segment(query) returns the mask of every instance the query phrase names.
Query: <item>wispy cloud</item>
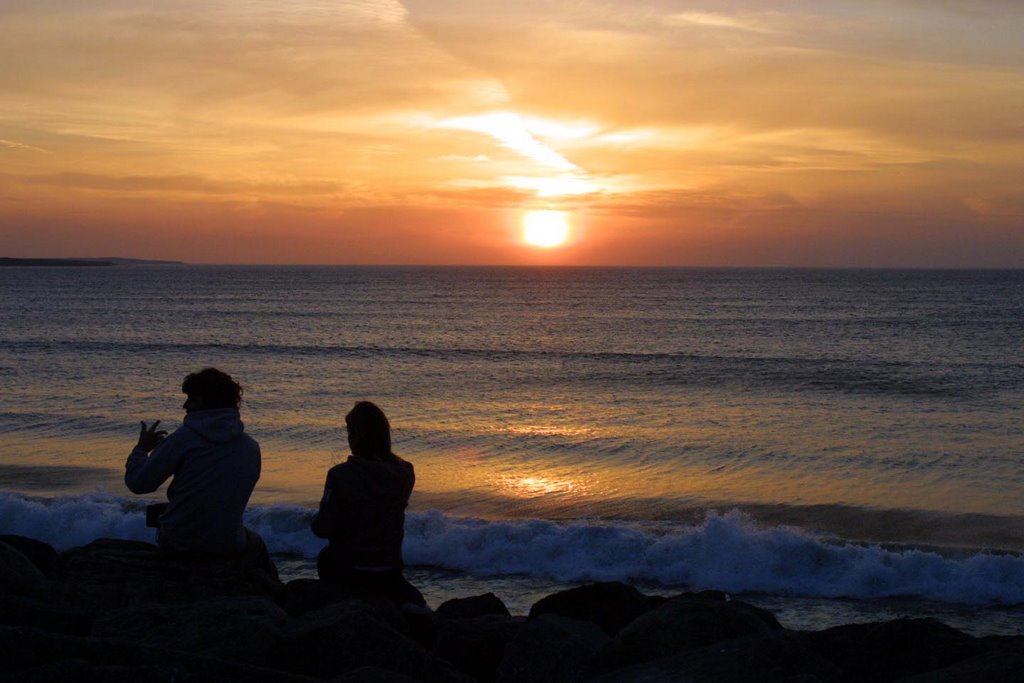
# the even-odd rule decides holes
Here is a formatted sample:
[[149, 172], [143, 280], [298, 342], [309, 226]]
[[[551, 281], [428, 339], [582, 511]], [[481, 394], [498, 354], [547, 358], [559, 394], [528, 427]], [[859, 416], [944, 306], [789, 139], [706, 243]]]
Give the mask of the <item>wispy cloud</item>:
[[699, 26], [718, 29], [726, 29], [764, 33], [774, 33], [774, 29], [753, 20], [729, 15], [716, 13], [691, 11], [669, 15], [665, 20], [666, 24], [675, 26], [688, 25]]
[[52, 152], [33, 146], [6, 139], [0, 139], [0, 148], [29, 151], [46, 154], [52, 154]]
[[343, 188], [342, 184], [335, 182], [317, 182], [305, 181], [299, 182], [284, 180], [276, 183], [215, 180], [194, 175], [154, 176], [116, 176], [96, 174], [66, 172], [53, 174], [27, 175], [0, 174], [0, 178], [18, 184], [117, 192], [162, 192], [230, 195], [248, 192], [291, 195], [324, 194], [340, 192]]
[[579, 167], [537, 139], [529, 130], [520, 116], [513, 112], [492, 112], [478, 115], [458, 117], [440, 121], [437, 125], [442, 128], [458, 129], [477, 132], [488, 135], [503, 145], [542, 165], [562, 171], [579, 171]]

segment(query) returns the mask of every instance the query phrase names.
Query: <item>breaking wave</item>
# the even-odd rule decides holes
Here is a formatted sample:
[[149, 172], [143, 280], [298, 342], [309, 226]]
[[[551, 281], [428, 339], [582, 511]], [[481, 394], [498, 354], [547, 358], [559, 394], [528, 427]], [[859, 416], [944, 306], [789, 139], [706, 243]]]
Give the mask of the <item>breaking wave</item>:
[[[897, 549], [845, 542], [787, 526], [764, 527], [740, 512], [711, 513], [699, 524], [685, 524], [594, 521], [558, 522], [542, 520], [492, 521], [455, 517], [435, 512], [407, 514], [404, 554], [408, 565], [438, 567], [483, 576], [522, 575], [548, 578], [562, 583], [594, 581], [641, 581], [692, 590], [715, 589], [731, 592], [831, 598], [875, 599], [907, 596], [970, 605], [1024, 605], [1024, 555], [1008, 553], [949, 554], [917, 548]], [[0, 492], [0, 533], [32, 536], [63, 550], [103, 537], [153, 541], [154, 531], [145, 527], [142, 511], [145, 501], [98, 494], [42, 499]], [[247, 512], [246, 523], [262, 535], [273, 553], [313, 559], [324, 544], [307, 530], [313, 510], [299, 505], [254, 506]]]

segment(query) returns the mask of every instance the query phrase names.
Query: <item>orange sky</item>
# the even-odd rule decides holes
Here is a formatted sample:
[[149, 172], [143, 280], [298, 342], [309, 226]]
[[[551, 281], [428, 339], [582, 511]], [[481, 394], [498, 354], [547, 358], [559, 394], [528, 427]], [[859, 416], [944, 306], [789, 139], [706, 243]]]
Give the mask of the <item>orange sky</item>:
[[[909, 266], [1024, 266], [1024, 4], [1013, 0], [857, 0], [692, 2], [589, 0], [575, 2], [224, 0], [137, 2], [126, 0], [0, 0], [0, 256], [133, 256], [217, 263], [526, 263], [684, 265]], [[573, 229], [569, 243], [551, 250], [528, 246], [522, 240], [522, 216], [530, 210], [564, 210]]]

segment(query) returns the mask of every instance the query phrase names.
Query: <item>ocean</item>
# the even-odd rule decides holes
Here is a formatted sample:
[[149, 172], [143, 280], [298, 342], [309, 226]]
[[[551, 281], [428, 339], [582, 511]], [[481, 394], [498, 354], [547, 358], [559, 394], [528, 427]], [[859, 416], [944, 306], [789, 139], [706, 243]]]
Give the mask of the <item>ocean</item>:
[[653, 594], [717, 588], [774, 611], [786, 627], [810, 629], [903, 616], [932, 616], [976, 634], [1024, 634], [1024, 271], [447, 267], [149, 266], [0, 268], [0, 533], [26, 534], [65, 549], [103, 536], [153, 540], [140, 511], [162, 495], [132, 497], [122, 483], [123, 465], [143, 419], [174, 429], [182, 417], [180, 383], [186, 373], [211, 365], [229, 372], [244, 385], [243, 419], [263, 448], [263, 472], [246, 521], [265, 537], [286, 578], [315, 576], [314, 558], [322, 543], [307, 530], [329, 466], [347, 457], [343, 416], [356, 400], [373, 399], [392, 419], [396, 451], [416, 466], [417, 484], [407, 517], [405, 553], [409, 576], [434, 606], [446, 598], [493, 591], [517, 614], [551, 591], [595, 580], [626, 580]]

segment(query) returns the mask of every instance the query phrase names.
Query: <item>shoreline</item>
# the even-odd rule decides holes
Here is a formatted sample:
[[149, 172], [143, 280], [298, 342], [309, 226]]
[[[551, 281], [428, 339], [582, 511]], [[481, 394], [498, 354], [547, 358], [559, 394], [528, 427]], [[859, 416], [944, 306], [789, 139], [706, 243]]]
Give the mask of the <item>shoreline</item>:
[[[788, 623], [837, 625], [860, 613], [870, 618], [919, 613], [938, 615], [975, 634], [1017, 633], [1003, 623], [1017, 619], [1024, 633], [1024, 555], [1018, 553], [962, 552], [850, 542], [787, 526], [767, 526], [740, 513], [711, 513], [694, 523], [656, 524], [603, 520], [483, 519], [436, 512], [407, 512], [404, 551], [407, 568], [420, 576], [435, 605], [457, 595], [494, 591], [511, 605], [513, 613], [524, 613], [537, 595], [593, 581], [626, 581], [656, 595], [685, 590], [718, 590], [782, 610]], [[100, 494], [47, 498], [0, 492], [0, 533], [37, 537], [62, 551], [106, 537], [153, 543], [154, 531], [145, 527], [142, 509], [149, 500]], [[324, 544], [308, 531], [313, 508], [292, 505], [250, 506], [244, 523], [263, 537], [288, 578], [316, 578], [315, 558]]]

